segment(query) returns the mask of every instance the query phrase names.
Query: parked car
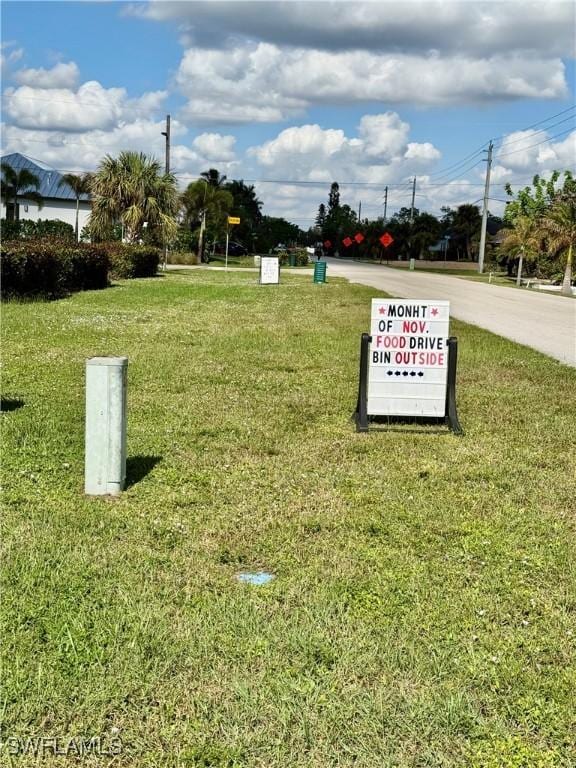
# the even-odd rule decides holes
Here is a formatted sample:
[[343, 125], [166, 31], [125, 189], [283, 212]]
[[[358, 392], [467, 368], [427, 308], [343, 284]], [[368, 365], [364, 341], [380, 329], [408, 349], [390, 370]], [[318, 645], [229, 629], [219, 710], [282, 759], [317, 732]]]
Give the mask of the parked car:
[[[229, 241], [228, 246], [228, 256], [244, 256], [248, 254], [248, 249], [241, 244], [235, 241]], [[214, 243], [212, 248], [208, 251], [212, 254], [224, 255], [226, 252], [226, 241]]]

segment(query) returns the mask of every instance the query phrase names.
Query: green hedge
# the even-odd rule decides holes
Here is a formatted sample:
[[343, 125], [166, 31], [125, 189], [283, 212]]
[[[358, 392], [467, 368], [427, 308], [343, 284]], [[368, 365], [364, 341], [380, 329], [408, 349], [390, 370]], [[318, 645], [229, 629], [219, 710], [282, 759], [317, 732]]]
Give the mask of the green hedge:
[[3, 240], [54, 238], [61, 240], [75, 241], [75, 231], [72, 225], [60, 220], [44, 220], [40, 219], [36, 221], [24, 219], [16, 221], [10, 221], [6, 219], [1, 219], [0, 226]]
[[50, 239], [42, 240], [23, 240], [3, 241], [0, 247], [0, 276], [3, 298], [21, 297], [60, 298], [72, 292], [106, 288], [108, 284], [109, 261], [106, 252], [97, 246], [78, 244]]
[[153, 246], [143, 245], [129, 245], [113, 242], [97, 245], [107, 254], [110, 264], [110, 277], [114, 279], [122, 279], [152, 277], [157, 274], [161, 255], [160, 249]]

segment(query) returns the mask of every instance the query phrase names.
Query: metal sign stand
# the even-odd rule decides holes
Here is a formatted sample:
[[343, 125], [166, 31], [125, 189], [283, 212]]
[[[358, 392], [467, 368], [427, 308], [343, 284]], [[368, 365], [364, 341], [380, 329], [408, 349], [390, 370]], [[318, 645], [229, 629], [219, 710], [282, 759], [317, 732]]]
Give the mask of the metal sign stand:
[[387, 421], [394, 422], [413, 420], [420, 423], [445, 423], [456, 435], [462, 435], [463, 431], [458, 418], [456, 403], [457, 338], [451, 337], [447, 339], [448, 354], [448, 365], [446, 391], [445, 417], [428, 417], [414, 416], [410, 417], [386, 416], [372, 416], [367, 412], [368, 394], [369, 347], [372, 340], [371, 334], [363, 333], [361, 339], [358, 399], [354, 417], [356, 424], [356, 431], [361, 432], [368, 432], [370, 419], [377, 422]]

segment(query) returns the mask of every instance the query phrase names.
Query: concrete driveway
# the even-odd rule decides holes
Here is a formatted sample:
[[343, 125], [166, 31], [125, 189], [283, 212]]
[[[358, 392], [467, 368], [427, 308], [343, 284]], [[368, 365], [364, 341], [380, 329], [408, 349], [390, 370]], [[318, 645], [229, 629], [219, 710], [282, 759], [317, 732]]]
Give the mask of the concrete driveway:
[[328, 259], [328, 276], [342, 276], [355, 283], [371, 286], [397, 297], [409, 298], [449, 300], [451, 304], [451, 315], [458, 319], [478, 326], [519, 343], [533, 348], [568, 365], [576, 366], [576, 300], [564, 297], [479, 283], [447, 275], [395, 269], [375, 264], [367, 264], [337, 259]]

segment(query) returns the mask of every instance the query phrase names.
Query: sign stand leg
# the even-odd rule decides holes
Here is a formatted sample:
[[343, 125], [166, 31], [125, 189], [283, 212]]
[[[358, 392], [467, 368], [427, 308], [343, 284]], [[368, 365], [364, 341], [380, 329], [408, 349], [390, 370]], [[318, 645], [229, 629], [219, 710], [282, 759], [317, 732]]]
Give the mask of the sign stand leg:
[[369, 345], [371, 341], [371, 337], [368, 333], [363, 333], [361, 339], [360, 361], [359, 382], [358, 398], [356, 412], [354, 415], [356, 423], [356, 432], [368, 432], [367, 399], [368, 365]]
[[453, 432], [458, 435], [462, 435], [463, 431], [458, 418], [456, 403], [456, 382], [457, 356], [458, 346], [456, 337], [450, 337], [447, 342], [448, 348], [448, 368], [447, 379], [446, 402], [446, 423]]

